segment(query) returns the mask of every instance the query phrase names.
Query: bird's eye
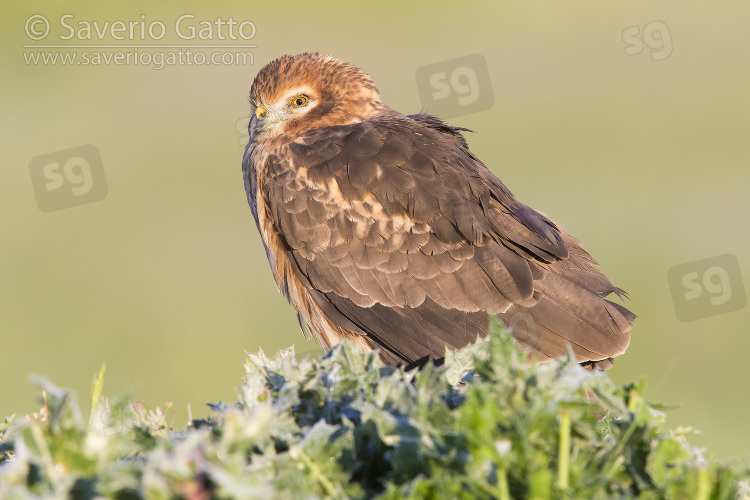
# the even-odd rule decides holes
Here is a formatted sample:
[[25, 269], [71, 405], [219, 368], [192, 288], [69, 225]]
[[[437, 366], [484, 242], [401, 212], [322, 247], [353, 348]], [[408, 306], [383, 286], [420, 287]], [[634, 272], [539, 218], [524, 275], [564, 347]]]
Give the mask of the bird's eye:
[[308, 96], [307, 96], [303, 94], [297, 96], [291, 101], [292, 106], [297, 107], [302, 107], [308, 104], [309, 100]]

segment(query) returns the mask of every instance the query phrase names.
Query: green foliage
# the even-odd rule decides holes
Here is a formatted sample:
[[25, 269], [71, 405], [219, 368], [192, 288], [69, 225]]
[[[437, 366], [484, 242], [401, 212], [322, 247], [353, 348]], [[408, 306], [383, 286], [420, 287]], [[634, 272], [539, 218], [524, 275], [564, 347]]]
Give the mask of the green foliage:
[[664, 414], [643, 400], [643, 382], [616, 388], [604, 374], [584, 370], [571, 359], [534, 366], [505, 330], [496, 324], [488, 338], [448, 356], [444, 365], [410, 373], [378, 365], [374, 354], [364, 354], [352, 343], [344, 342], [319, 360], [296, 360], [292, 348], [269, 359], [262, 353], [249, 355], [237, 405], [213, 405], [210, 418], [190, 421], [183, 431], [173, 431], [164, 410], [148, 411], [140, 405], [100, 398], [103, 370], [95, 379], [89, 420], [83, 419], [73, 394], [40, 379], [45, 396], [44, 408], [37, 414], [6, 419], [0, 426], [0, 498], [115, 498], [119, 499], [224, 498], [297, 499], [329, 498], [430, 499], [673, 498], [718, 499], [748, 498], [748, 471], [708, 460], [685, 440], [690, 429], [665, 430]]

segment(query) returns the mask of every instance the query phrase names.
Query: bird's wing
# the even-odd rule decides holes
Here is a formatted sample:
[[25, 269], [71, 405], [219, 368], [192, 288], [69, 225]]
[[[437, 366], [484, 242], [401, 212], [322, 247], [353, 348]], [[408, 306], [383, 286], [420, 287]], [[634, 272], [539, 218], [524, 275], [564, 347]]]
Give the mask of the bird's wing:
[[606, 360], [627, 348], [630, 312], [601, 298], [618, 288], [592, 266], [593, 261], [574, 239], [545, 216], [518, 202], [505, 187], [467, 148], [458, 131], [427, 115], [405, 117], [398, 115], [347, 126], [326, 128], [306, 135], [266, 158], [260, 192], [298, 276], [320, 308], [340, 327], [366, 336], [373, 346], [384, 348], [392, 354], [386, 361], [408, 362], [466, 344], [486, 330], [487, 312], [497, 314], [511, 324], [533, 329], [533, 337], [518, 340], [551, 358], [564, 354], [566, 344], [571, 344], [581, 360]]

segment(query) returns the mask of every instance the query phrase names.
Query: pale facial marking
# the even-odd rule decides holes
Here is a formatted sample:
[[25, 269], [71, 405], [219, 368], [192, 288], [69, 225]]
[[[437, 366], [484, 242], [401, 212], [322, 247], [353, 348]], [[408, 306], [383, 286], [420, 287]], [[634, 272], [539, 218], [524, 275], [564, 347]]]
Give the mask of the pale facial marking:
[[283, 93], [281, 97], [272, 102], [265, 102], [264, 99], [254, 111], [258, 116], [258, 118], [266, 120], [266, 129], [273, 129], [285, 122], [302, 117], [309, 112], [319, 104], [316, 94], [311, 87], [305, 85], [296, 87]]

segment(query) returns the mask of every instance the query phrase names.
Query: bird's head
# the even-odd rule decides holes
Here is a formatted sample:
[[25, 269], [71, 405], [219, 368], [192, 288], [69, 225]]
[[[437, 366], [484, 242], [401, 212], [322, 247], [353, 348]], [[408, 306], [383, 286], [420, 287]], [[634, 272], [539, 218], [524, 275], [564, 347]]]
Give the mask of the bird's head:
[[344, 125], [363, 121], [386, 108], [375, 86], [369, 76], [356, 67], [328, 56], [316, 53], [306, 53], [293, 56], [285, 55], [271, 62], [261, 69], [253, 82], [250, 93], [252, 112], [249, 129], [251, 140], [257, 140], [262, 136], [271, 137], [282, 133], [298, 135], [312, 129], [329, 126]]

